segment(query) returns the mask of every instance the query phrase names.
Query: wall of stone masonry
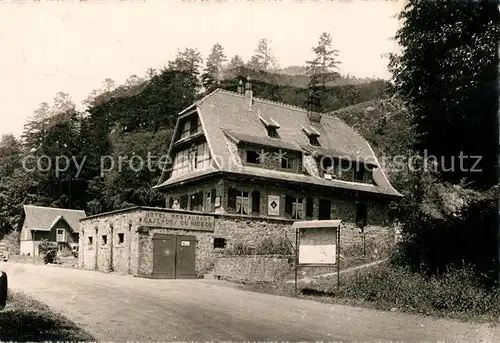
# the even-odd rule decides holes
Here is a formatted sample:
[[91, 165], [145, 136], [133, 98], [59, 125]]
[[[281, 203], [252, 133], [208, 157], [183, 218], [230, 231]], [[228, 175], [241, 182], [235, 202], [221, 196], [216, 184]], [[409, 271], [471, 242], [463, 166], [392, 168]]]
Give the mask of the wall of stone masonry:
[[214, 276], [225, 280], [243, 282], [274, 282], [290, 272], [292, 265], [293, 257], [271, 256], [231, 256], [217, 258], [214, 270]]
[[[238, 242], [250, 247], [256, 247], [259, 242], [266, 237], [273, 239], [286, 238], [295, 246], [295, 232], [290, 229], [293, 221], [285, 219], [234, 215], [226, 214], [210, 214], [198, 212], [155, 208], [138, 208], [105, 213], [83, 219], [80, 226], [78, 266], [84, 269], [110, 271], [147, 277], [151, 276], [153, 269], [153, 237], [155, 233], [195, 236], [197, 244], [196, 253], [196, 271], [200, 273], [213, 267], [217, 257], [221, 256], [225, 250], [230, 249]], [[214, 217], [214, 225], [213, 230], [198, 230], [193, 228], [179, 229], [174, 229], [146, 224], [143, 220], [147, 212], [159, 213], [164, 212], [190, 214], [210, 217]], [[381, 226], [367, 226], [365, 230], [365, 241], [368, 246], [381, 250], [394, 242], [394, 230]], [[362, 236], [353, 224], [345, 223], [341, 232], [341, 255], [358, 254], [362, 241]], [[214, 249], [214, 238], [226, 238], [226, 249]], [[123, 242], [119, 242], [119, 234], [123, 234]], [[107, 235], [107, 241], [105, 245], [102, 235]], [[92, 236], [92, 244], [88, 240]]]
[[[388, 211], [390, 199], [374, 194], [360, 194], [357, 196], [355, 192], [351, 191], [336, 189], [327, 190], [310, 186], [309, 187], [288, 185], [286, 187], [279, 183], [273, 183], [256, 180], [248, 182], [226, 179], [211, 179], [206, 182], [183, 187], [178, 189], [169, 190], [166, 196], [166, 203], [168, 208], [169, 198], [178, 198], [182, 195], [191, 195], [199, 191], [203, 191], [205, 195], [203, 200], [206, 201], [206, 194], [211, 192], [212, 189], [216, 189], [216, 197], [220, 196], [221, 202], [220, 207], [214, 208], [208, 205], [205, 212], [209, 213], [224, 214], [234, 214], [234, 210], [228, 208], [228, 189], [233, 188], [245, 192], [249, 192], [249, 202], [250, 208], [252, 203], [252, 193], [255, 189], [260, 192], [260, 204], [259, 213], [252, 213], [253, 216], [268, 217], [268, 197], [271, 195], [279, 196], [280, 200], [279, 209], [279, 216], [268, 218], [287, 219], [288, 216], [285, 209], [286, 196], [289, 195], [306, 199], [308, 198], [313, 200], [313, 216], [305, 219], [318, 219], [320, 199], [331, 200], [331, 219], [341, 219], [345, 222], [354, 222], [355, 218], [356, 201], [362, 201], [367, 204], [368, 214], [367, 219], [369, 225], [379, 226], [383, 226], [387, 225], [388, 219]], [[191, 200], [188, 196], [188, 210]]]

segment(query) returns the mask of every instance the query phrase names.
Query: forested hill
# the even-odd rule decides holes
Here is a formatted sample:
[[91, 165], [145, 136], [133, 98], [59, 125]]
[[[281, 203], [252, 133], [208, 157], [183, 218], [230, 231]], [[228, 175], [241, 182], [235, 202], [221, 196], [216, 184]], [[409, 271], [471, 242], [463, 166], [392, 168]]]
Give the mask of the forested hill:
[[[91, 214], [137, 205], [164, 206], [164, 196], [152, 189], [160, 175], [160, 169], [154, 158], [166, 153], [178, 113], [212, 89], [203, 89], [196, 74], [171, 68], [166, 68], [160, 72], [151, 72], [149, 77], [143, 79], [133, 78], [117, 88], [108, 80], [108, 89], [94, 93], [85, 101], [86, 111], [78, 111], [68, 94], [59, 93], [54, 100], [53, 106], [43, 102], [26, 125], [22, 143], [10, 135], [4, 136], [0, 144], [0, 232], [7, 232], [17, 227], [23, 204], [28, 204], [83, 209]], [[389, 97], [386, 81], [372, 81], [368, 83], [327, 87], [324, 93], [323, 111], [331, 111], [362, 102]], [[252, 77], [254, 96], [304, 107], [308, 94], [307, 88], [272, 83], [269, 74], [260, 73], [266, 77], [259, 78], [255, 73]], [[241, 71], [237, 75], [221, 80], [217, 87], [235, 91], [239, 80], [247, 77], [248, 73]], [[55, 170], [54, 165], [57, 155], [70, 158], [67, 170]], [[51, 157], [51, 169], [48, 160], [42, 159], [36, 169], [34, 159], [28, 159], [24, 169], [23, 158], [29, 155]], [[130, 159], [135, 155], [142, 157], [146, 164], [144, 168], [138, 168], [138, 160]], [[152, 162], [147, 166], [148, 153]], [[60, 159], [60, 163], [65, 167], [65, 161]], [[120, 167], [119, 156], [123, 160]]]

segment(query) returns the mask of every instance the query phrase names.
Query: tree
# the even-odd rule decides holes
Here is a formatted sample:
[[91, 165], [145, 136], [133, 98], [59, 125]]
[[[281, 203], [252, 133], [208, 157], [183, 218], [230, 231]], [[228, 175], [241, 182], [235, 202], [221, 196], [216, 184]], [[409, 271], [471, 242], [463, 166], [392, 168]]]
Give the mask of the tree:
[[244, 66], [245, 65], [244, 61], [240, 55], [234, 55], [231, 59], [227, 66], [227, 69], [230, 70], [236, 69]]
[[276, 60], [271, 50], [270, 45], [268, 40], [264, 38], [259, 40], [258, 45], [253, 55], [248, 63], [249, 67], [256, 70], [267, 71], [276, 66]]
[[307, 71], [310, 76], [310, 86], [314, 87], [319, 86], [326, 87], [327, 82], [334, 80], [340, 76], [337, 71], [339, 62], [336, 58], [338, 57], [338, 50], [332, 48], [332, 39], [329, 33], [323, 32], [319, 38], [318, 45], [312, 49], [316, 56], [313, 60], [306, 62], [307, 67]]
[[106, 78], [103, 82], [103, 87], [105, 92], [109, 92], [116, 88], [115, 81], [110, 78]]
[[145, 80], [139, 77], [135, 74], [132, 74], [125, 82], [125, 84], [127, 87], [131, 87], [136, 86], [144, 82]]
[[205, 88], [210, 91], [219, 84], [222, 78], [223, 63], [227, 61], [227, 58], [224, 53], [223, 47], [217, 42], [212, 48], [211, 52], [207, 58], [206, 67], [202, 76], [202, 83]]
[[[482, 274], [490, 274], [495, 267], [497, 273], [494, 277], [498, 280], [498, 208], [492, 195], [497, 182], [496, 169], [498, 142], [498, 48], [500, 41], [500, 23], [499, 2], [490, 0], [462, 1], [449, 0], [438, 2], [419, 0], [411, 0], [399, 16], [403, 23], [395, 37], [401, 48], [401, 54], [390, 56], [389, 68], [393, 74], [393, 81], [396, 92], [405, 99], [415, 130], [416, 141], [412, 148], [417, 156], [432, 156], [434, 171], [428, 171], [422, 167], [407, 174], [407, 195], [399, 207], [399, 217], [403, 230], [402, 254], [404, 262], [416, 267], [423, 265], [432, 273], [438, 273], [451, 265], [474, 264]], [[480, 139], [470, 139], [466, 137], [480, 137]]]
[[[490, 187], [497, 182], [495, 165], [498, 142], [498, 134], [496, 117], [498, 106], [498, 45], [500, 38], [500, 15], [498, 9], [498, 0], [458, 1], [447, 0], [439, 3], [427, 1], [411, 0], [407, 8], [400, 16], [404, 24], [397, 33], [396, 39], [402, 48], [402, 55], [391, 55], [389, 65], [397, 92], [406, 97], [410, 109], [414, 116], [419, 140], [415, 150], [437, 157], [440, 162], [441, 177], [450, 182], [458, 182], [464, 178], [479, 188]], [[458, 158], [461, 153], [466, 156], [483, 156], [475, 170], [482, 169], [482, 172], [471, 172], [477, 159], [473, 158], [463, 159], [464, 168], [460, 168]], [[466, 137], [481, 137], [481, 139], [463, 139]], [[453, 169], [452, 162], [457, 163]]]
[[146, 71], [146, 75], [147, 79], [151, 79], [152, 78], [157, 74], [157, 70], [153, 68], [148, 68]]
[[58, 114], [70, 111], [75, 109], [75, 105], [69, 93], [62, 92], [58, 92], [54, 98], [54, 103], [52, 111], [54, 114]]
[[203, 62], [203, 59], [200, 52], [196, 49], [186, 48], [182, 51], [178, 50], [174, 61], [169, 62], [169, 68], [175, 70], [188, 72], [193, 75], [198, 76], [200, 73], [200, 69]]

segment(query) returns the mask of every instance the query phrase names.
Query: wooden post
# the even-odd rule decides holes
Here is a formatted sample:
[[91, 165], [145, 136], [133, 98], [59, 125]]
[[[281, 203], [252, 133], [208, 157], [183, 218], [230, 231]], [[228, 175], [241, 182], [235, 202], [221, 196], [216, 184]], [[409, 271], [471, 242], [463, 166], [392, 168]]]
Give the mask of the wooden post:
[[298, 293], [298, 284], [297, 286], [298, 280], [298, 266], [299, 260], [298, 256], [299, 250], [299, 237], [298, 233], [299, 231], [297, 227], [295, 231], [296, 235], [296, 239], [295, 254], [295, 295], [299, 294]]
[[132, 225], [130, 222], [128, 226], [129, 230], [129, 233], [127, 238], [128, 242], [128, 266], [127, 271], [128, 269], [128, 274], [131, 274], [131, 248], [132, 234], [131, 227], [132, 229]]
[[110, 229], [110, 240], [109, 245], [110, 243], [109, 254], [109, 264], [108, 269], [109, 271], [113, 271], [113, 238], [114, 234], [113, 229], [113, 224], [111, 224], [109, 225]]
[[98, 270], [98, 253], [99, 255], [98, 246], [98, 240], [99, 242], [98, 235], [98, 228], [96, 225], [95, 230], [95, 270]]
[[336, 230], [337, 232], [337, 293], [339, 293], [340, 287], [340, 231], [341, 225], [339, 225]]

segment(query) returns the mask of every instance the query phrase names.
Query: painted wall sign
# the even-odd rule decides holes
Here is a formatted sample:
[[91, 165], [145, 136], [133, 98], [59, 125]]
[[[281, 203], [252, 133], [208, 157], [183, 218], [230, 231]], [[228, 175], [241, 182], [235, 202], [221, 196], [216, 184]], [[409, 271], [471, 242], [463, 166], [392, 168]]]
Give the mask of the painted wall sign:
[[214, 231], [214, 225], [215, 221], [213, 216], [206, 216], [180, 213], [166, 212], [161, 212], [145, 211], [142, 225], [146, 226], [179, 229], [206, 231]]
[[190, 241], [181, 241], [181, 246], [190, 246]]
[[279, 216], [280, 202], [280, 196], [270, 195], [268, 197], [268, 215], [271, 216]]

